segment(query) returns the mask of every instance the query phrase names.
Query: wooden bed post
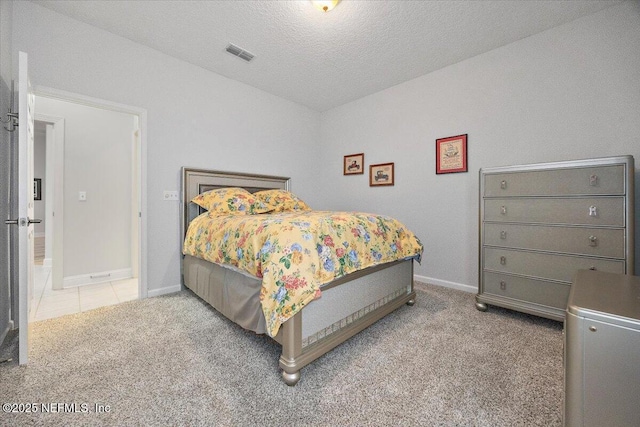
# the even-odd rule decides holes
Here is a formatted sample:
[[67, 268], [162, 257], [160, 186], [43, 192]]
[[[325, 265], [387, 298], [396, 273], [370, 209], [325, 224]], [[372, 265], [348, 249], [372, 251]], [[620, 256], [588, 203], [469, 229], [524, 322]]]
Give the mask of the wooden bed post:
[[302, 311], [298, 313], [282, 324], [282, 353], [279, 362], [280, 367], [283, 369], [282, 374], [285, 383], [290, 386], [296, 385], [300, 378], [300, 368], [296, 362], [296, 358], [302, 353]]

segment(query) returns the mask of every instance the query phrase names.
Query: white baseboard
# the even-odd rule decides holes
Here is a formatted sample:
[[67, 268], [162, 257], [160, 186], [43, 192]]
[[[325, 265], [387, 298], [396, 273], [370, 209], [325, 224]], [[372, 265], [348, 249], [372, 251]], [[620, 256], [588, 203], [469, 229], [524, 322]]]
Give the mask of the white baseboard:
[[470, 293], [477, 293], [478, 289], [477, 286], [472, 286], [438, 279], [419, 275], [414, 275], [414, 280], [421, 282], [435, 285], [444, 287], [458, 290]]
[[[435, 285], [459, 290], [470, 293], [477, 293], [477, 287], [442, 280], [418, 275], [414, 275], [414, 280]], [[183, 289], [182, 285], [179, 284], [157, 289], [149, 289], [147, 293], [148, 297], [154, 297], [167, 294], [178, 292]]]
[[44, 257], [42, 266], [45, 267], [52, 267], [52, 258], [45, 258]]
[[126, 279], [133, 277], [132, 270], [131, 268], [93, 273], [74, 276], [68, 276], [63, 278], [63, 288], [74, 287], [93, 284], [102, 283], [119, 280]]
[[[414, 280], [421, 282], [435, 285], [454, 289], [470, 293], [477, 293], [477, 286], [466, 285], [423, 276], [418, 275], [414, 275]], [[184, 288], [179, 283], [178, 285], [170, 286], [158, 289], [149, 289], [147, 293], [148, 297], [154, 297], [167, 294], [178, 292]]]
[[182, 290], [182, 285], [178, 284], [178, 285], [171, 286], [158, 289], [148, 289], [147, 294], [148, 297], [154, 297], [167, 294], [178, 292]]

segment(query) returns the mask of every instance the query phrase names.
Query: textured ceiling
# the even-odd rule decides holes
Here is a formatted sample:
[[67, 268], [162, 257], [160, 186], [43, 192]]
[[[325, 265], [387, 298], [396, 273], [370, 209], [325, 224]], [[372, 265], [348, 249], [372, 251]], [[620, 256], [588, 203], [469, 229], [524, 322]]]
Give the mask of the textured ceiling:
[[[324, 111], [362, 97], [603, 9], [617, 3], [613, 1], [368, 1], [343, 0], [332, 12], [324, 13], [314, 8], [309, 1], [153, 1], [33, 0], [37, 4], [163, 52], [172, 56], [319, 111]], [[248, 63], [224, 51], [230, 42], [256, 55], [254, 60]]]

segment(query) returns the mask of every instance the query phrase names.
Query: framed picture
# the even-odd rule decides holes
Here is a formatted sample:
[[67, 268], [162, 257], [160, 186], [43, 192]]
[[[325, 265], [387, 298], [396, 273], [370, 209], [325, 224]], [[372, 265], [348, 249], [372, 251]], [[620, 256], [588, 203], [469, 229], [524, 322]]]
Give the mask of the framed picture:
[[35, 177], [34, 182], [34, 200], [41, 200], [42, 198], [42, 186], [41, 179]]
[[370, 186], [377, 186], [394, 185], [394, 163], [386, 163], [380, 164], [370, 165], [369, 182]]
[[438, 139], [436, 141], [436, 174], [440, 174], [460, 172], [467, 172], [467, 134]]
[[344, 156], [344, 175], [359, 174], [364, 174], [364, 156], [363, 152], [358, 154], [353, 154]]

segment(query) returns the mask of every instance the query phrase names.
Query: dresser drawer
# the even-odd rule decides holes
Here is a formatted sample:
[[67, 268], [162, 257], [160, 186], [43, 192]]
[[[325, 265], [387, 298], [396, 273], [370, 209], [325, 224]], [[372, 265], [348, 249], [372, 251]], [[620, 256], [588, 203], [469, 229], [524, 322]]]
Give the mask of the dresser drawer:
[[489, 294], [526, 301], [531, 303], [544, 305], [561, 309], [566, 309], [568, 297], [571, 285], [567, 284], [557, 283], [490, 272], [484, 272], [483, 277], [483, 292]]
[[484, 241], [486, 245], [510, 248], [539, 250], [575, 254], [618, 258], [625, 259], [625, 240], [624, 229], [617, 229], [557, 226], [484, 223]]
[[518, 196], [543, 196], [552, 195], [556, 196], [571, 195], [625, 195], [625, 167], [621, 165], [613, 165], [611, 166], [603, 166], [565, 169], [556, 169], [490, 174], [484, 175], [484, 196], [489, 197]]
[[524, 198], [502, 199], [484, 199], [484, 220], [492, 222], [513, 222], [534, 223], [611, 226], [625, 227], [625, 199], [621, 197], [595, 197], [591, 198]]
[[484, 270], [522, 275], [537, 278], [561, 281], [571, 283], [573, 277], [577, 270], [594, 268], [599, 271], [625, 274], [625, 262], [621, 260], [611, 260], [568, 255], [549, 254], [514, 250], [484, 247]]

